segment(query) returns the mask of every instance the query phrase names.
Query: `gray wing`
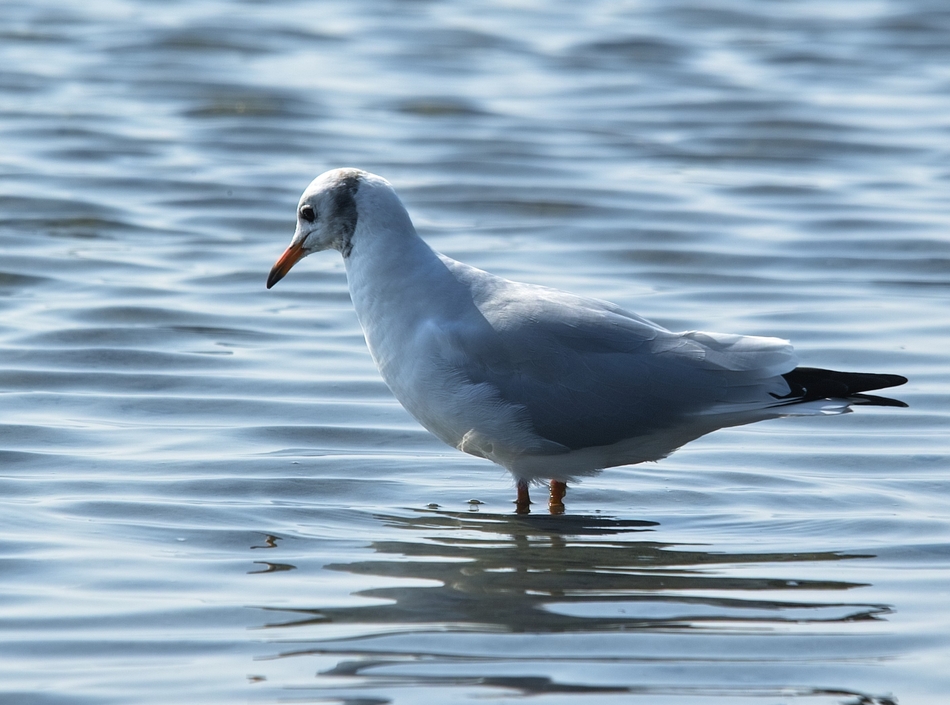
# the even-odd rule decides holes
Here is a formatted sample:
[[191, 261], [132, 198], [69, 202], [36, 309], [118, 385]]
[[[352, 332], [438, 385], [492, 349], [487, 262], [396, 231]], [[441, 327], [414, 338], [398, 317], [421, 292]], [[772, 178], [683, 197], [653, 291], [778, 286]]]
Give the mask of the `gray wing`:
[[550, 289], [512, 282], [477, 271], [455, 271], [457, 277], [475, 277], [469, 284], [486, 325], [476, 334], [457, 331], [459, 347], [464, 349], [464, 373], [473, 383], [490, 383], [505, 401], [524, 407], [537, 434], [571, 449], [608, 445], [627, 438], [676, 425], [691, 416], [759, 410], [775, 403], [774, 395], [786, 394], [789, 388], [780, 375], [796, 366], [790, 344], [778, 339], [695, 332], [675, 333], [611, 304]]

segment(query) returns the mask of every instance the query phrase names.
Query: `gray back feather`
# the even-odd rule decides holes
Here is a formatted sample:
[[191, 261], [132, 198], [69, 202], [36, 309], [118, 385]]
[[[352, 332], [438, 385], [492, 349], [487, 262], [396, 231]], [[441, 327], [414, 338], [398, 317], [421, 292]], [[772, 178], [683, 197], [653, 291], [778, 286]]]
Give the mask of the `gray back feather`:
[[488, 383], [496, 387], [502, 398], [525, 409], [537, 434], [571, 449], [608, 445], [633, 436], [675, 426], [692, 416], [762, 409], [774, 401], [770, 393], [787, 393], [788, 387], [779, 375], [795, 367], [795, 358], [786, 340], [696, 332], [675, 333], [606, 302], [576, 296], [555, 290], [512, 282], [444, 258], [455, 277], [472, 291], [485, 325], [453, 331], [458, 346], [460, 370], [474, 383]]

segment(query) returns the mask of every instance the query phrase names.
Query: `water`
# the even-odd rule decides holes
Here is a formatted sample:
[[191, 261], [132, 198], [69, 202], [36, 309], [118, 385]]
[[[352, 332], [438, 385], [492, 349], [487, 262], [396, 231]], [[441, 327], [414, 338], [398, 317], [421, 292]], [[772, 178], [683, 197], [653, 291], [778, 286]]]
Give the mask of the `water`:
[[[950, 689], [950, 506], [947, 429], [950, 266], [950, 17], [944, 2], [733, 2], [457, 3], [361, 1], [344, 3], [169, 2], [5, 0], [0, 15], [0, 700], [11, 704], [311, 702], [344, 704], [494, 702], [891, 704], [943, 703]], [[310, 257], [269, 293], [265, 275], [290, 238], [298, 193], [323, 169], [347, 165], [370, 169], [394, 182], [422, 233], [438, 250], [496, 273], [612, 300], [667, 325], [788, 337], [808, 365], [907, 374], [906, 410], [870, 408], [843, 417], [787, 419], [716, 432], [656, 464], [612, 469], [569, 490], [567, 515], [515, 517], [512, 481], [498, 468], [439, 445], [396, 405], [371, 364], [346, 292], [342, 263], [334, 253]]]

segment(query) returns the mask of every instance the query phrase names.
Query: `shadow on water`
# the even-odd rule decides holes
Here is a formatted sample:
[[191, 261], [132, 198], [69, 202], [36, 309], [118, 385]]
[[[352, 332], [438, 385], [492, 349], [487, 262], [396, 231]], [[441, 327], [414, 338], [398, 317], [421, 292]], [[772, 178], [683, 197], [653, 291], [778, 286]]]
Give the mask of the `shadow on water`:
[[[373, 604], [299, 609], [264, 608], [271, 614], [292, 614], [293, 618], [270, 621], [260, 628], [279, 631], [278, 643], [294, 646], [264, 660], [306, 656], [330, 663], [317, 677], [353, 693], [339, 702], [393, 702], [389, 699], [365, 700], [367, 688], [412, 688], [414, 692], [434, 688], [499, 689], [534, 695], [561, 693], [776, 697], [776, 693], [842, 704], [887, 705], [896, 701], [843, 689], [811, 688], [782, 684], [741, 687], [713, 680], [691, 685], [680, 680], [644, 685], [628, 672], [617, 684], [565, 682], [567, 674], [535, 675], [538, 663], [577, 666], [583, 664], [648, 664], [683, 665], [683, 654], [630, 645], [653, 638], [679, 640], [678, 651], [686, 634], [760, 638], [767, 634], [840, 631], [850, 624], [876, 622], [892, 611], [888, 605], [851, 602], [844, 597], [862, 584], [840, 580], [764, 577], [769, 573], [787, 574], [790, 566], [802, 566], [802, 574], [833, 574], [835, 563], [874, 556], [834, 552], [725, 552], [648, 540], [656, 523], [595, 516], [527, 516], [421, 510], [412, 516], [376, 515], [376, 519], [392, 529], [412, 532], [405, 540], [378, 541], [369, 546], [377, 556], [324, 566], [329, 570], [413, 584], [371, 588], [354, 593]], [[747, 653], [705, 653], [698, 661], [736, 664], [771, 660], [746, 644]]]

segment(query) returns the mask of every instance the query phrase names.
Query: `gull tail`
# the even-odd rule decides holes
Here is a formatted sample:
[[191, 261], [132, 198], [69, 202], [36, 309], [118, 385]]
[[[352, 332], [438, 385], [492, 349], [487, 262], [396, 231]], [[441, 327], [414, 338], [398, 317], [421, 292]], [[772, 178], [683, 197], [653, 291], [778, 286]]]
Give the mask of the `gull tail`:
[[902, 385], [908, 381], [904, 376], [890, 374], [852, 373], [807, 367], [799, 367], [782, 375], [790, 388], [789, 394], [778, 398], [784, 404], [794, 404], [824, 399], [844, 400], [857, 405], [904, 407], [908, 406], [904, 401], [863, 393], [870, 391]]

